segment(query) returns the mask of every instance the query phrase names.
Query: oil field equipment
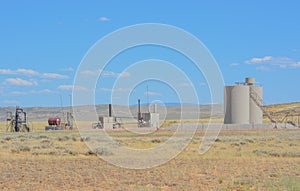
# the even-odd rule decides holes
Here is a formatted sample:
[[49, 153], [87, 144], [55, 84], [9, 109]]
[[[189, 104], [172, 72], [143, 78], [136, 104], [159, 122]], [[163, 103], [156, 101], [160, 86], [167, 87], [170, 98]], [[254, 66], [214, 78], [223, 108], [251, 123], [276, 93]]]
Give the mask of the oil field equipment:
[[112, 106], [113, 105], [109, 104], [108, 111], [108, 116], [99, 116], [98, 121], [97, 123], [93, 123], [92, 126], [93, 129], [103, 129], [103, 128], [107, 129], [111, 129], [120, 128], [122, 127], [121, 123], [117, 121], [117, 117], [113, 117], [112, 114]]
[[72, 130], [74, 128], [73, 121], [74, 120], [73, 116], [71, 112], [67, 112], [66, 118], [66, 122], [62, 122], [60, 117], [48, 118], [48, 126], [45, 127], [45, 129], [46, 131], [51, 130]]
[[224, 122], [226, 124], [263, 124], [263, 116], [265, 115], [274, 126], [274, 128], [277, 128], [277, 125], [282, 124], [285, 120], [285, 124], [289, 124], [295, 127], [299, 127], [300, 125], [299, 118], [297, 118], [297, 114], [293, 110], [289, 110], [284, 112], [269, 112], [263, 101], [263, 87], [255, 85], [255, 78], [246, 78], [244, 82], [238, 82], [233, 86], [225, 86], [224, 91], [224, 109], [225, 113]]
[[69, 129], [70, 130], [74, 128], [74, 123], [73, 125], [74, 118], [71, 112], [67, 112], [66, 115], [67, 113], [66, 118], [66, 123], [64, 124], [65, 128], [65, 129]]
[[7, 120], [6, 118], [7, 124], [7, 131], [14, 132], [29, 132], [30, 130], [30, 129], [27, 123], [27, 116], [26, 112], [22, 111], [24, 110], [18, 106], [17, 106], [15, 111], [15, 115], [14, 116], [12, 112], [7, 112]]
[[48, 126], [45, 127], [45, 129], [46, 131], [51, 130], [64, 130], [64, 129], [61, 125], [61, 121], [60, 117], [56, 117], [52, 118], [48, 118]]
[[152, 112], [148, 111], [150, 112], [141, 113], [140, 99], [138, 99], [138, 127], [150, 127], [159, 128], [160, 123], [159, 118], [159, 113], [157, 113], [157, 106], [155, 103], [154, 107], [154, 111]]

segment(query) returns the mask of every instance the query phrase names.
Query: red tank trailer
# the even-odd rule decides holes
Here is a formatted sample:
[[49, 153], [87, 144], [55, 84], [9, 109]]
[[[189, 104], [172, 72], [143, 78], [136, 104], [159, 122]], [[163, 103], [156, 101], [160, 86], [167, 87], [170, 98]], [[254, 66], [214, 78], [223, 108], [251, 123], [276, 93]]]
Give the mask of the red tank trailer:
[[53, 125], [60, 126], [61, 120], [59, 117], [54, 117], [56, 118], [48, 118], [48, 123], [49, 125]]
[[52, 118], [48, 118], [48, 126], [45, 127], [45, 129], [46, 131], [51, 130], [61, 130], [65, 129], [61, 126], [61, 119], [59, 117], [56, 117]]

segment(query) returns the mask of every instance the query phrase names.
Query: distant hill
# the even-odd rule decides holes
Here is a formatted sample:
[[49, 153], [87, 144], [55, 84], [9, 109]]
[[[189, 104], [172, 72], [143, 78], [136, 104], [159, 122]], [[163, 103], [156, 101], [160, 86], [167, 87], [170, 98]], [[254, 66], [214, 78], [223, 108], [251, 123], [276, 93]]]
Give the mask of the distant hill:
[[[294, 102], [290, 103], [274, 104], [266, 106], [267, 111], [270, 113], [274, 120], [278, 121], [279, 122], [285, 122], [284, 120], [288, 118], [285, 117], [289, 116], [288, 119], [288, 120], [291, 120], [291, 115], [295, 115], [296, 118], [299, 114], [300, 116], [300, 102]], [[265, 121], [269, 122], [265, 114]], [[293, 120], [293, 117], [292, 118]]]
[[[169, 102], [167, 103], [157, 103], [157, 105], [161, 106], [165, 105], [163, 106], [177, 106], [188, 105], [192, 106], [196, 104], [190, 103], [183, 103], [173, 102]], [[143, 104], [140, 105], [142, 106], [147, 106], [148, 104], [147, 103], [143, 103]], [[132, 106], [136, 106], [139, 104], [132, 104], [134, 105], [130, 105]]]
[[[167, 103], [165, 107], [161, 105], [158, 105], [158, 111], [160, 114], [160, 116], [165, 116], [165, 119], [171, 120], [180, 119], [181, 117], [181, 111], [184, 111], [184, 115], [188, 118], [194, 116], [195, 111], [199, 109], [200, 111], [200, 118], [207, 118], [211, 116], [215, 118], [223, 118], [224, 115], [223, 110], [223, 104], [203, 105], [182, 104], [176, 103]], [[28, 118], [31, 121], [46, 121], [50, 117], [54, 117], [58, 116], [63, 118], [65, 112], [70, 111], [70, 107], [66, 107], [62, 108], [58, 107], [26, 107], [22, 109], [27, 112]], [[266, 106], [268, 111], [274, 115], [276, 119], [281, 119], [288, 113], [294, 113], [300, 114], [300, 102], [294, 102], [292, 103], [275, 104]], [[127, 106], [113, 105], [113, 108], [117, 114], [117, 117], [125, 117], [137, 116], [137, 105]], [[6, 121], [6, 116], [8, 111], [14, 112], [16, 107], [0, 107], [0, 121]], [[101, 104], [96, 106], [97, 115], [101, 115], [108, 116], [108, 104]], [[92, 107], [84, 106], [77, 106], [72, 109], [75, 109], [81, 113], [86, 113], [93, 112]], [[147, 104], [143, 104], [141, 107], [141, 112], [147, 112], [148, 110]], [[211, 115], [211, 109], [212, 105], [215, 110]], [[265, 116], [265, 120], [268, 121], [266, 118]]]
[[[195, 111], [198, 109], [200, 110], [200, 118], [206, 118], [211, 115], [211, 105], [199, 105], [184, 104], [180, 105], [179, 103], [171, 103], [166, 106], [157, 105], [157, 109], [161, 116], [165, 116], [166, 119], [181, 119], [181, 111], [184, 111], [184, 116], [187, 118], [194, 116]], [[58, 116], [62, 118], [64, 117], [66, 112], [70, 111], [70, 107], [66, 107], [62, 108], [58, 107], [25, 107], [24, 110], [27, 114], [29, 121], [46, 121], [50, 117], [54, 117]], [[133, 116], [137, 116], [137, 106], [127, 106], [113, 105], [113, 110], [117, 113], [117, 117], [124, 117], [124, 118]], [[8, 111], [14, 112], [16, 108], [12, 107], [0, 107], [0, 121], [5, 121]], [[98, 115], [102, 115], [107, 116], [108, 114], [108, 104], [101, 104], [96, 106], [96, 110]], [[215, 117], [223, 117], [223, 105], [219, 104], [214, 104], [215, 111], [212, 115]], [[93, 112], [92, 108], [88, 106], [77, 106], [72, 108], [82, 114], [86, 113]], [[146, 105], [141, 105], [141, 112], [148, 112], [148, 106]]]

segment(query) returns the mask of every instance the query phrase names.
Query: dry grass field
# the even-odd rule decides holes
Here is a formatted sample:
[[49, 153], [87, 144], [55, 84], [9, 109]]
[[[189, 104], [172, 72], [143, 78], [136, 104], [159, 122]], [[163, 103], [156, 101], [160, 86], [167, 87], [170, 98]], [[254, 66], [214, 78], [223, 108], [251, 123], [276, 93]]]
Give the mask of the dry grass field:
[[[225, 130], [221, 132], [216, 142], [207, 153], [200, 155], [198, 151], [204, 132], [199, 130], [182, 153], [168, 162], [155, 168], [140, 170], [124, 169], [110, 164], [101, 159], [98, 155], [114, 154], [107, 150], [96, 152], [91, 151], [86, 145], [84, 141], [97, 141], [87, 137], [81, 137], [77, 131], [67, 131], [45, 132], [41, 130], [43, 124], [35, 124], [36, 128], [34, 132], [26, 133], [8, 133], [1, 131], [0, 136], [0, 167], [1, 171], [0, 180], [0, 190], [225, 190], [300, 190], [300, 130], [259, 130], [235, 131]], [[163, 129], [154, 133], [138, 135], [118, 130], [109, 132], [110, 136], [122, 144], [138, 148], [148, 148], [161, 144], [174, 133]]]

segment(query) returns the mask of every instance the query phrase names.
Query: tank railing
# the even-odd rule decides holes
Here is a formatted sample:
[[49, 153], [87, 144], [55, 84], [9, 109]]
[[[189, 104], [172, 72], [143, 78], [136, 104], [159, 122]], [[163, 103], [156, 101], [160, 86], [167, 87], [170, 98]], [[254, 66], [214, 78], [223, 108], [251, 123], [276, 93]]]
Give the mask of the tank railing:
[[[295, 127], [300, 127], [300, 119], [299, 121], [300, 114], [293, 114], [297, 112], [295, 110], [291, 110], [287, 112], [286, 113], [285, 117], [281, 120], [281, 124], [285, 119], [285, 123], [288, 124], [289, 124]], [[298, 115], [298, 119], [297, 117]], [[295, 118], [296, 116], [296, 120]]]
[[276, 127], [277, 121], [273, 119], [270, 113], [266, 108], [263, 103], [263, 99], [259, 96], [257, 92], [251, 88], [250, 89], [250, 96], [251, 98], [256, 104], [263, 112], [264, 113], [265, 113], [269, 120], [273, 123], [275, 123], [275, 127]]

